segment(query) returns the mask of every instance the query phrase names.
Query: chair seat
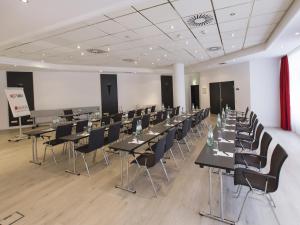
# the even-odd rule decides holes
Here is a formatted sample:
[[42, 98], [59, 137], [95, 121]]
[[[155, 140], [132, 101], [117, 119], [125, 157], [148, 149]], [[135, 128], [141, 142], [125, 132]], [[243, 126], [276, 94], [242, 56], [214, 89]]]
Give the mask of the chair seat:
[[135, 159], [137, 160], [133, 160], [130, 164], [137, 163], [138, 161], [139, 165], [144, 166], [146, 162], [146, 167], [149, 168], [154, 166], [155, 164], [155, 155], [152, 153], [147, 152], [145, 153], [144, 153], [140, 155]]
[[239, 134], [241, 133], [237, 134], [236, 139], [244, 140], [253, 141], [253, 137], [251, 135], [243, 134]]
[[[250, 183], [252, 187], [258, 190], [265, 191], [266, 179], [266, 177], [267, 175], [251, 170], [244, 168], [236, 168], [234, 174], [234, 184], [236, 185], [240, 185], [247, 186], [249, 187], [248, 183], [246, 179], [247, 178]], [[275, 184], [274, 180], [271, 179], [268, 184], [268, 187], [266, 191], [267, 193], [272, 192], [276, 189], [274, 185]]]
[[76, 148], [75, 150], [82, 153], [88, 153], [92, 151], [92, 150], [89, 149], [89, 145], [87, 144], [83, 145], [82, 145]]
[[43, 143], [51, 146], [54, 146], [65, 143], [65, 141], [63, 140], [58, 139], [55, 139], [48, 141], [45, 142]]
[[251, 129], [249, 127], [245, 127], [237, 126], [236, 128], [237, 132], [251, 132]]
[[250, 142], [241, 140], [239, 141], [235, 141], [235, 147], [241, 148], [252, 149], [252, 145], [251, 147], [252, 143]]
[[262, 158], [257, 155], [253, 154], [240, 153], [236, 153], [235, 156], [235, 164], [246, 165], [257, 168], [259, 169], [260, 167], [261, 159]]

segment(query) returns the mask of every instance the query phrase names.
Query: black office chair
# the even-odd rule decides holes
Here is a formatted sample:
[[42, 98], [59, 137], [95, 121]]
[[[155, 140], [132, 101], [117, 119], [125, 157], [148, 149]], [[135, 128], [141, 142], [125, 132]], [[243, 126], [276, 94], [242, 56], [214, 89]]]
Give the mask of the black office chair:
[[128, 134], [132, 134], [136, 132], [136, 129], [137, 123], [140, 119], [141, 121], [141, 119], [140, 115], [139, 117], [135, 117], [132, 119], [131, 126], [127, 128], [127, 130], [123, 131]]
[[253, 193], [257, 193], [266, 197], [275, 217], [277, 218], [273, 207], [275, 207], [275, 203], [272, 198], [270, 194], [274, 192], [278, 189], [280, 172], [283, 164], [289, 155], [285, 151], [278, 143], [273, 152], [271, 159], [270, 168], [269, 173], [265, 174], [261, 173], [245, 168], [239, 168], [235, 169], [234, 174], [234, 184], [248, 187], [249, 189], [245, 197], [239, 214], [238, 219], [239, 220], [243, 210], [246, 201], [250, 192]]
[[145, 114], [144, 116], [143, 114], [142, 121], [142, 129], [145, 129], [149, 127], [150, 121], [150, 114]]
[[252, 118], [249, 123], [250, 124], [248, 124], [245, 126], [239, 125], [241, 124], [236, 124], [236, 130], [238, 133], [243, 132], [250, 133], [253, 129], [254, 123], [257, 118], [257, 116], [255, 113], [252, 117]]
[[152, 123], [155, 125], [161, 122], [162, 122], [163, 111], [158, 111], [156, 114], [155, 119]]
[[63, 110], [64, 114], [66, 117], [65, 116], [66, 121], [73, 121], [74, 120], [73, 111], [72, 109], [65, 109], [67, 110]]
[[75, 150], [76, 151], [80, 153], [81, 153], [81, 155], [85, 164], [88, 175], [90, 176], [90, 174], [87, 162], [86, 163], [85, 155], [89, 153], [94, 152], [94, 160], [95, 162], [96, 154], [96, 153], [99, 148], [102, 152], [107, 166], [109, 165], [109, 160], [107, 155], [103, 148], [104, 144], [104, 136], [105, 128], [99, 128], [91, 131], [88, 140], [88, 144], [77, 147]]
[[247, 119], [243, 122], [239, 122], [238, 120], [236, 126], [239, 127], [249, 127], [251, 124], [252, 119], [254, 115], [254, 113], [252, 110], [249, 117], [249, 119]]
[[152, 113], [155, 112], [156, 106], [154, 105], [152, 106], [151, 107], [151, 111]]
[[122, 118], [123, 114], [122, 113], [119, 113], [115, 114], [112, 118], [114, 123], [122, 121]]
[[236, 139], [235, 144], [236, 147], [241, 148], [242, 148], [243, 152], [246, 149], [251, 150], [253, 151], [258, 149], [259, 145], [260, 138], [263, 130], [264, 128], [262, 124], [259, 124], [257, 129], [256, 130], [255, 135], [255, 139], [251, 140]]
[[163, 114], [162, 121], [165, 121], [167, 119], [168, 111], [166, 110], [162, 112], [164, 113]]
[[135, 114], [135, 110], [132, 110], [128, 112], [128, 119], [132, 119], [133, 118]]
[[142, 112], [143, 109], [137, 109], [136, 112], [136, 116], [141, 116]]
[[[176, 138], [180, 151], [182, 151], [181, 148], [180, 144], [184, 144], [186, 145], [189, 152], [190, 152], [190, 148], [186, 138], [187, 136], [188, 129], [189, 123], [190, 123], [188, 119], [187, 119], [183, 121], [183, 123], [182, 127], [177, 129], [176, 136]], [[183, 143], [181, 142], [179, 141], [183, 141]]]
[[144, 110], [145, 114], [148, 114], [150, 109], [151, 108], [146, 107], [148, 108], [144, 108], [146, 109]]
[[242, 122], [246, 121], [249, 110], [249, 107], [247, 107], [244, 113], [243, 111], [241, 116], [237, 116], [237, 119], [236, 117], [237, 121]]
[[76, 124], [76, 133], [80, 133], [84, 131], [85, 130], [83, 129], [88, 127], [88, 120], [80, 120], [82, 121], [77, 121]]
[[105, 145], [111, 144], [119, 139], [120, 136], [121, 122], [116, 122], [118, 123], [111, 124], [109, 127], [108, 131], [108, 135], [109, 136], [105, 137], [104, 142]]
[[73, 124], [71, 123], [69, 124], [61, 125], [56, 127], [56, 130], [55, 139], [54, 139], [44, 142], [45, 147], [44, 152], [43, 161], [45, 161], [46, 153], [47, 148], [50, 147], [52, 152], [52, 156], [55, 163], [57, 163], [54, 152], [54, 147], [61, 144], [65, 144], [67, 142], [59, 138], [64, 137], [70, 135], [71, 135]]
[[[178, 167], [177, 161], [173, 153], [172, 148], [174, 144], [174, 140], [176, 137], [176, 128], [170, 128], [166, 136], [165, 154], [166, 153], [169, 151], [175, 163], [176, 167]], [[180, 153], [183, 155], [183, 152]], [[184, 156], [183, 157], [184, 159]]]
[[161, 137], [157, 144], [153, 145], [152, 152], [146, 151], [148, 152], [140, 153], [134, 153], [137, 154], [141, 154], [137, 157], [134, 157], [134, 160], [130, 163], [135, 164], [137, 164], [139, 168], [144, 167], [152, 186], [156, 197], [157, 197], [157, 192], [151, 175], [149, 171], [149, 168], [153, 167], [158, 163], [160, 163], [163, 169], [165, 175], [168, 180], [170, 180], [169, 179], [163, 160], [165, 149], [166, 139], [166, 135], [162, 136], [164, 137]]
[[267, 155], [270, 143], [271, 143], [272, 139], [272, 137], [266, 132], [265, 131], [261, 140], [260, 147], [260, 151], [259, 155], [250, 153], [235, 153], [235, 164], [244, 165], [246, 168], [251, 167], [258, 168], [256, 169], [260, 170], [266, 166], [267, 162]]
[[103, 116], [101, 119], [101, 125], [109, 125], [111, 121], [111, 117], [109, 116]]
[[258, 123], [258, 119], [256, 119], [252, 127], [252, 129], [249, 133], [245, 134], [244, 132], [238, 132], [236, 136], [236, 139], [246, 140], [250, 140], [250, 141], [254, 139], [256, 128], [257, 130]]

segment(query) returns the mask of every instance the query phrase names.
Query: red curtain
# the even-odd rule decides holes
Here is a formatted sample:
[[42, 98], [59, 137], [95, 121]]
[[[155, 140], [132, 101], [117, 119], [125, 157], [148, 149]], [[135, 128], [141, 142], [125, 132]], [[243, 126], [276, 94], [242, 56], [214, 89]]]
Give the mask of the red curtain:
[[285, 56], [281, 58], [280, 80], [280, 96], [281, 116], [281, 128], [285, 130], [291, 130], [291, 124], [290, 105], [290, 98], [289, 71], [289, 67], [288, 58], [289, 57]]

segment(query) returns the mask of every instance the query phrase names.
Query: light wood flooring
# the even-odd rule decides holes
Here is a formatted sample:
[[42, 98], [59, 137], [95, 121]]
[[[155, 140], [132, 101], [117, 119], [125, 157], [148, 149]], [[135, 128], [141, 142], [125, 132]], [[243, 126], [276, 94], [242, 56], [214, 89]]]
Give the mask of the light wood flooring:
[[[66, 156], [61, 154], [61, 148], [56, 148], [56, 155], [60, 162], [56, 166], [48, 153], [47, 162], [41, 166], [30, 164], [31, 154], [31, 141], [27, 140], [12, 144], [7, 141], [16, 131], [1, 131], [0, 136], [0, 220], [6, 216], [16, 211], [26, 216], [14, 224], [35, 225], [104, 225], [108, 224], [129, 225], [216, 225], [222, 223], [198, 216], [200, 209], [208, 210], [208, 170], [200, 168], [193, 163], [205, 143], [205, 138], [198, 138], [189, 154], [183, 145], [186, 159], [181, 159], [178, 149], [174, 148], [179, 166], [178, 170], [172, 160], [167, 160], [166, 166], [171, 180], [167, 182], [159, 165], [150, 170], [155, 183], [158, 187], [158, 198], [155, 199], [150, 183], [141, 170], [136, 179], [135, 186], [138, 193], [132, 194], [113, 187], [119, 183], [120, 175], [119, 159], [117, 155], [110, 155], [111, 165], [106, 168], [101, 152], [97, 156], [97, 164], [92, 164], [92, 157], [88, 157], [88, 162], [90, 166], [91, 177], [87, 176], [82, 161], [78, 158], [78, 169], [82, 172], [82, 176], [76, 176], [63, 172], [69, 166]], [[300, 162], [300, 137], [292, 133], [282, 131], [278, 129], [266, 129], [274, 136], [273, 147], [278, 141], [284, 146], [289, 154], [289, 158], [283, 168], [279, 190], [273, 196], [277, 205], [276, 212], [282, 225], [293, 225], [300, 224], [300, 208], [299, 204], [300, 194]], [[254, 196], [249, 199], [245, 206], [245, 210], [238, 224], [258, 225], [263, 224], [276, 224], [273, 214], [267, 203], [263, 198]], [[239, 199], [232, 198], [232, 193], [236, 188], [233, 184], [233, 178], [225, 176], [224, 181], [225, 214], [227, 218], [236, 219], [241, 205], [241, 198], [245, 195], [245, 189]], [[213, 179], [213, 212], [219, 214], [219, 178], [214, 174]], [[42, 142], [39, 140], [39, 156], [42, 157]], [[131, 166], [129, 171], [132, 176], [136, 167]]]

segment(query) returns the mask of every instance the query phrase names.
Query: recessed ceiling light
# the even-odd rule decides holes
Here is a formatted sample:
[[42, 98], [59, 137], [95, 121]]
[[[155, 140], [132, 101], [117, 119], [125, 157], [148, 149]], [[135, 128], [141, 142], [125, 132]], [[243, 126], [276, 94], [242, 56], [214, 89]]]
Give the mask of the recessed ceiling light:
[[134, 64], [138, 64], [138, 62], [136, 61], [134, 61]]
[[154, 65], [154, 62], [153, 62], [150, 64]]
[[232, 45], [232, 48], [235, 48], [235, 45]]
[[14, 65], [14, 67], [17, 67], [17, 65]]
[[151, 47], [149, 47], [149, 50], [153, 50], [153, 48]]
[[42, 53], [42, 56], [46, 56], [46, 54], [44, 53]]
[[108, 53], [110, 50], [109, 46], [107, 49]]
[[233, 59], [233, 62], [236, 62], [236, 59]]
[[174, 26], [172, 25], [171, 24], [170, 29], [174, 29]]
[[200, 33], [203, 35], [204, 35], [208, 32], [206, 30], [202, 30]]
[[157, 58], [158, 63], [160, 60], [160, 58]]
[[26, 4], [29, 3], [29, 0], [19, 0], [22, 2]]
[[81, 56], [84, 56], [86, 54], [83, 52], [81, 52]]
[[237, 14], [233, 12], [229, 14], [231, 16], [235, 16]]
[[300, 32], [296, 32], [295, 35], [298, 36], [300, 35]]
[[233, 33], [230, 35], [233, 37], [235, 37], [235, 34]]
[[217, 46], [212, 46], [214, 47], [210, 47], [206, 50], [210, 51], [214, 52], [212, 51], [217, 51], [221, 50], [221, 47]]
[[77, 49], [80, 49], [81, 48], [80, 45], [77, 45]]
[[184, 43], [187, 45], [190, 43], [187, 41]]
[[198, 53], [198, 51], [196, 50], [193, 52]]
[[167, 57], [167, 54], [164, 54], [164, 57]]

